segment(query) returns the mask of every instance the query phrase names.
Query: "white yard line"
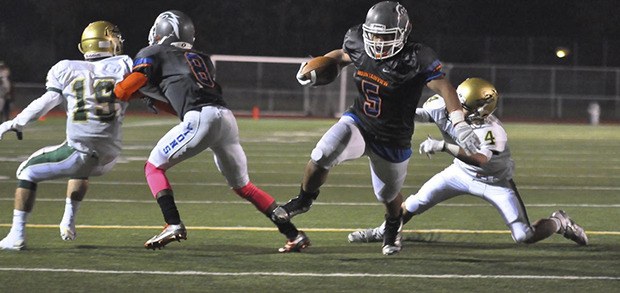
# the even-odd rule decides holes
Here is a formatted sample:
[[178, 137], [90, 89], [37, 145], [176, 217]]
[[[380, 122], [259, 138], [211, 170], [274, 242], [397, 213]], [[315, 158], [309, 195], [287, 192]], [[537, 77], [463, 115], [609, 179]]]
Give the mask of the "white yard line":
[[548, 280], [600, 280], [604, 281], [613, 280], [620, 280], [620, 277], [610, 276], [586, 276], [564, 275], [494, 275], [472, 274], [381, 274], [359, 273], [302, 273], [280, 272], [220, 272], [198, 271], [150, 271], [146, 270], [140, 271], [130, 270], [126, 271], [116, 270], [73, 269], [45, 268], [22, 268], [0, 267], [0, 271], [27, 272], [79, 273], [80, 274], [87, 273], [91, 274], [154, 275], [200, 276], [259, 276], [282, 277], [321, 277], [344, 278], [411, 278], [434, 279], [509, 279]]

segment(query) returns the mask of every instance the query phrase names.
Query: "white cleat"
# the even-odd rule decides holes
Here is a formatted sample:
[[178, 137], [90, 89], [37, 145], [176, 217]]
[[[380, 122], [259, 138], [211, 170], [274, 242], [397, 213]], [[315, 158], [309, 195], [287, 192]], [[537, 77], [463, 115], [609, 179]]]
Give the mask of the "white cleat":
[[24, 250], [26, 247], [25, 239], [24, 238], [20, 238], [14, 237], [13, 236], [9, 234], [9, 235], [0, 241], [0, 249], [5, 250], [14, 250], [18, 251], [20, 250]]
[[362, 243], [379, 242], [383, 242], [383, 232], [380, 227], [366, 229], [364, 230], [360, 230], [353, 232], [348, 235], [348, 241], [351, 243]]
[[60, 236], [62, 240], [67, 241], [72, 241], [76, 239], [77, 235], [76, 230], [74, 225], [72, 225], [66, 226], [61, 224], [59, 227], [60, 231]]
[[183, 223], [175, 225], [166, 224], [163, 230], [160, 234], [153, 236], [152, 238], [145, 242], [144, 247], [148, 249], [160, 249], [164, 247], [168, 244], [174, 241], [179, 241], [187, 239], [187, 233], [186, 228]]
[[382, 247], [382, 251], [383, 255], [393, 255], [399, 253], [401, 250], [401, 245], [396, 243], [394, 244], [396, 245], [391, 245], [387, 244]]

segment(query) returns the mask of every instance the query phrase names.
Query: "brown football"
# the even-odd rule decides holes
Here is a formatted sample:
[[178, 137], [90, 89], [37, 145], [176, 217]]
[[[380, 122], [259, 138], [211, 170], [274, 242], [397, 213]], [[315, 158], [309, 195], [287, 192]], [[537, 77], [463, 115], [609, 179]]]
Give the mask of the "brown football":
[[319, 56], [312, 59], [307, 62], [306, 66], [302, 69], [302, 73], [307, 79], [311, 79], [312, 71], [314, 71], [316, 75], [316, 81], [313, 85], [324, 85], [330, 83], [335, 80], [339, 73], [338, 65], [336, 60], [332, 58], [323, 56]]

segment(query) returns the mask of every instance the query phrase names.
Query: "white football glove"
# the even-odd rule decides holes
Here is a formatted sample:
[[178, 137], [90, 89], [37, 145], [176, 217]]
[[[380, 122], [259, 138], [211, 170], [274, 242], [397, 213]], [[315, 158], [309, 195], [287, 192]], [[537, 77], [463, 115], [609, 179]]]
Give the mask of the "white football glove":
[[449, 113], [449, 117], [455, 129], [456, 139], [457, 144], [461, 147], [468, 156], [475, 154], [480, 147], [481, 142], [474, 132], [470, 125], [466, 122], [464, 118], [464, 114], [462, 110], [457, 110]]
[[12, 119], [0, 124], [0, 140], [1, 140], [4, 134], [9, 131], [13, 131], [16, 133], [18, 140], [22, 140], [22, 129], [23, 127], [18, 125], [14, 125], [14, 123]]
[[303, 86], [311, 86], [315, 84], [316, 80], [316, 72], [314, 71], [311, 72], [311, 78], [307, 79], [305, 75], [302, 74], [302, 69], [306, 66], [307, 62], [303, 62], [300, 67], [296, 75], [296, 78], [299, 83]]
[[475, 134], [471, 126], [464, 122], [455, 125], [456, 141], [459, 145], [465, 152], [469, 156], [478, 152], [476, 151], [479, 150], [480, 142], [479, 138]]
[[429, 159], [432, 157], [431, 155], [441, 151], [444, 149], [445, 145], [445, 141], [443, 140], [436, 140], [429, 136], [426, 140], [421, 143], [419, 147], [419, 153], [422, 154], [426, 154]]

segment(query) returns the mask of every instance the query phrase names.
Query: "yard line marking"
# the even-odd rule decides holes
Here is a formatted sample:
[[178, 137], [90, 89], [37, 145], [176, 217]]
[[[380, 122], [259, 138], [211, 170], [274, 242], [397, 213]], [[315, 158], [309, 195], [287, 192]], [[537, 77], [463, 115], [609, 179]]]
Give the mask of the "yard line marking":
[[[419, 229], [411, 230], [403, 229], [402, 233], [433, 233], [456, 234], [510, 234], [510, 230], [476, 230], [454, 229]], [[235, 231], [258, 232], [270, 232], [277, 231], [277, 228], [265, 227], [252, 227], [242, 226], [226, 227], [204, 226], [186, 226], [186, 229], [190, 230], [213, 231]], [[131, 226], [123, 225], [76, 225], [76, 228], [85, 229], [123, 229], [144, 230], [149, 229], [161, 230], [161, 226], [135, 225]], [[303, 227], [298, 229], [308, 232], [350, 232], [363, 229], [361, 228], [307, 228]], [[589, 230], [586, 232], [591, 235], [620, 236], [620, 231], [591, 231]], [[45, 229], [50, 228], [55, 229], [59, 228], [57, 224], [28, 224], [27, 227], [32, 228], [41, 228]], [[0, 223], [0, 227], [11, 227], [11, 224]]]
[[[620, 204], [571, 204], [554, 203], [550, 204], [526, 204], [526, 207], [569, 207], [592, 208], [620, 208]], [[383, 206], [383, 204], [376, 202], [314, 202], [313, 205], [338, 206]], [[228, 201], [206, 200], [174, 200], [178, 204], [247, 204], [251, 204], [246, 201]], [[139, 200], [117, 199], [98, 199], [94, 198], [85, 200], [89, 202], [110, 203], [142, 203], [151, 204], [156, 202], [153, 200]], [[460, 203], [441, 203], [436, 206], [453, 207], [487, 207], [490, 205], [486, 203], [473, 204]], [[66, 198], [37, 198], [37, 201], [50, 202], [64, 202]], [[5, 197], [1, 197], [0, 201], [14, 201], [14, 198]]]
[[[620, 186], [564, 186], [542, 185], [521, 185], [517, 187], [521, 190], [574, 190], [597, 191], [620, 191]], [[89, 181], [89, 185], [136, 185], [145, 186], [146, 183], [142, 181], [138, 182], [133, 181]], [[189, 186], [205, 186], [228, 187], [227, 183], [219, 182], [178, 182], [174, 185]], [[370, 184], [330, 184], [321, 187], [325, 189], [336, 188], [359, 188], [370, 189]], [[299, 183], [293, 183], [289, 184], [283, 183], [261, 183], [261, 186], [268, 187], [299, 187]], [[67, 181], [57, 180], [45, 181], [50, 184], [61, 184], [65, 185]], [[403, 189], [419, 189], [421, 185], [404, 185]]]
[[0, 267], [0, 271], [35, 272], [74, 273], [109, 274], [128, 274], [151, 275], [170, 275], [193, 276], [255, 276], [290, 277], [324, 277], [347, 278], [363, 278], [367, 277], [380, 278], [390, 277], [401, 278], [421, 278], [444, 279], [525, 279], [538, 280], [542, 279], [553, 280], [620, 280], [620, 277], [612, 276], [586, 276], [564, 275], [493, 275], [471, 274], [459, 275], [461, 274], [381, 274], [359, 273], [301, 273], [279, 272], [219, 272], [197, 271], [134, 271], [80, 269], [37, 268], [22, 268]]

